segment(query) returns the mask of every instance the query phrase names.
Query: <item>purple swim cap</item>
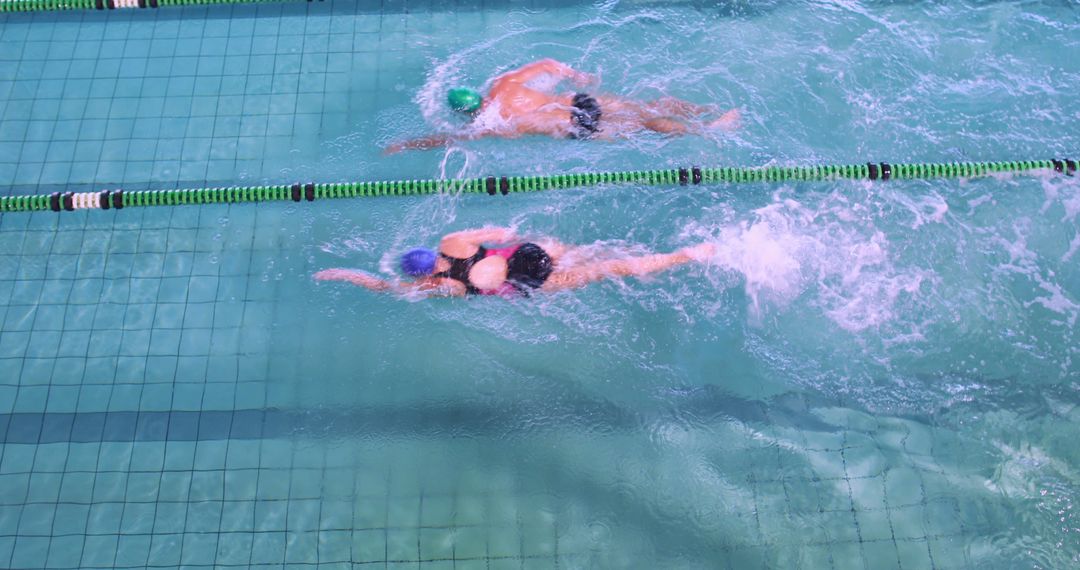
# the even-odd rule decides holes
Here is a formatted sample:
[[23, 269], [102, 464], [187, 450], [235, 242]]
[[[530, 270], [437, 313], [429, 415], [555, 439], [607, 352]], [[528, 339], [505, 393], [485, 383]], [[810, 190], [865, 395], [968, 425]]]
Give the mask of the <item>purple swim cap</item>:
[[403, 272], [411, 276], [416, 277], [430, 275], [434, 270], [437, 255], [435, 251], [421, 247], [412, 249], [401, 256], [400, 261], [400, 266]]

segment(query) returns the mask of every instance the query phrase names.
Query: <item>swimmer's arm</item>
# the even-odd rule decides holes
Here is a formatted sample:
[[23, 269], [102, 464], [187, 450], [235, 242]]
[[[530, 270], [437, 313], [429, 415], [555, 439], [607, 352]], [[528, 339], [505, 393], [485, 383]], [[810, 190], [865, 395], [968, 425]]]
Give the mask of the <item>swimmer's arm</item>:
[[470, 257], [476, 252], [478, 247], [485, 243], [507, 243], [514, 240], [517, 235], [512, 228], [490, 227], [477, 229], [460, 231], [448, 234], [440, 240], [439, 251], [451, 257], [464, 258]]
[[496, 81], [502, 81], [520, 83], [526, 83], [541, 75], [547, 75], [556, 77], [560, 79], [572, 79], [576, 82], [584, 84], [589, 82], [593, 79], [589, 74], [577, 71], [565, 64], [556, 60], [548, 58], [525, 65], [516, 70], [501, 75]]
[[419, 293], [431, 296], [453, 296], [459, 293], [449, 288], [441, 287], [435, 282], [426, 279], [412, 282], [406, 281], [392, 282], [375, 277], [361, 271], [341, 268], [321, 270], [313, 275], [314, 279], [322, 281], [343, 281], [378, 292], [390, 292], [405, 295]]
[[427, 150], [447, 146], [456, 139], [448, 135], [433, 135], [399, 142], [388, 145], [384, 150], [384, 154], [388, 155], [392, 154], [396, 154], [405, 150]]
[[384, 148], [384, 155], [396, 154], [405, 150], [429, 150], [448, 146], [457, 141], [466, 140], [473, 140], [493, 135], [494, 131], [477, 131], [466, 134], [450, 135], [433, 135], [394, 143]]
[[466, 230], [450, 233], [443, 237], [442, 242], [444, 245], [448, 240], [453, 241], [459, 240], [467, 242], [474, 245], [480, 245], [487, 242], [496, 243], [505, 243], [516, 239], [516, 233], [514, 229], [501, 227], [485, 227], [483, 228]]

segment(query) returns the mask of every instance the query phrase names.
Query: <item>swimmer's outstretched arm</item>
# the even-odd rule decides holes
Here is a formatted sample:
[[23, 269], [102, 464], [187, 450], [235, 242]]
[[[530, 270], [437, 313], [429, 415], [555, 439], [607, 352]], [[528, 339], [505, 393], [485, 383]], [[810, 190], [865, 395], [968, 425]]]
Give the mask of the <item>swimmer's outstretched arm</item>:
[[449, 145], [455, 139], [448, 135], [435, 135], [393, 143], [384, 148], [384, 154], [395, 154], [405, 150], [428, 150]]
[[314, 274], [313, 278], [320, 281], [343, 281], [375, 291], [396, 293], [404, 295], [419, 293], [431, 296], [455, 296], [455, 292], [428, 281], [417, 281], [413, 282], [405, 281], [393, 282], [374, 277], [362, 271], [342, 268], [333, 268], [320, 271]]
[[473, 140], [496, 134], [491, 131], [470, 131], [472, 132], [452, 135], [440, 134], [403, 141], [391, 144], [384, 148], [383, 154], [386, 155], [396, 154], [405, 150], [429, 150], [448, 146], [457, 141]]
[[703, 261], [715, 251], [715, 245], [706, 243], [665, 254], [653, 254], [629, 258], [600, 261], [586, 267], [576, 268], [554, 272], [543, 285], [543, 290], [557, 290], [581, 287], [593, 282], [609, 278], [633, 276], [641, 276], [662, 271], [695, 261]]

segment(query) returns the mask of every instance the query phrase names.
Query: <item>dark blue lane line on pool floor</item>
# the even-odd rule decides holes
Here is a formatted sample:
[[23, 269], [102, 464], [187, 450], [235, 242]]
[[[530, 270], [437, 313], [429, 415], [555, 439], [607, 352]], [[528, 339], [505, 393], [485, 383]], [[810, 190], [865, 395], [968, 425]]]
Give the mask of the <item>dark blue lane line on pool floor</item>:
[[0, 413], [0, 443], [22, 444], [154, 441], [193, 441], [295, 437], [324, 438], [346, 437], [357, 438], [392, 436], [487, 437], [566, 429], [599, 433], [635, 430], [656, 422], [671, 422], [689, 425], [717, 424], [732, 421], [787, 426], [818, 431], [835, 431], [838, 427], [822, 421], [813, 414], [805, 394], [791, 394], [764, 401], [740, 399], [718, 390], [700, 389], [682, 394], [653, 410], [630, 410], [609, 401], [584, 397], [540, 402], [527, 400], [486, 404], [465, 402], [303, 409], [274, 408], [216, 411], [129, 411], [56, 413]]
[[[709, 385], [680, 391], [668, 391], [649, 409], [630, 409], [607, 400], [585, 396], [569, 396], [541, 401], [527, 397], [511, 402], [450, 402], [302, 409], [271, 408], [215, 411], [149, 411], [14, 413], [0, 414], [0, 444], [89, 443], [99, 442], [244, 440], [291, 437], [320, 438], [370, 438], [392, 436], [423, 437], [499, 437], [569, 429], [579, 432], [603, 433], [640, 430], [656, 423], [671, 423], [693, 427], [733, 422], [827, 432], [850, 429], [822, 420], [815, 408], [849, 407], [853, 402], [841, 402], [810, 393], [791, 392], [763, 400], [743, 399]], [[1044, 397], [1051, 392], [1058, 401], [1080, 405], [1080, 397], [1067, 388], [1042, 387], [1037, 391], [985, 396], [971, 405], [1002, 409], [1049, 409]], [[927, 414], [903, 414], [897, 415], [929, 425], [937, 422], [933, 411]]]

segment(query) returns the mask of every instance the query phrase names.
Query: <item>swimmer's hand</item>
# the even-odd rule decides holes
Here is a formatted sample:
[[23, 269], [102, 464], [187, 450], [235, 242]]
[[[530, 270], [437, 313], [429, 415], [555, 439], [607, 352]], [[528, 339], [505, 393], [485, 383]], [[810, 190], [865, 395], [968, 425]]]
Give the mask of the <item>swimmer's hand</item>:
[[741, 125], [741, 112], [739, 108], [733, 108], [708, 124], [709, 129], [728, 131], [733, 131], [738, 129]]
[[714, 243], [705, 242], [691, 247], [683, 248], [682, 253], [688, 256], [690, 260], [701, 263], [707, 263], [710, 259], [716, 255], [717, 247]]
[[387, 282], [369, 275], [361, 271], [341, 268], [333, 268], [320, 271], [314, 274], [313, 279], [321, 281], [342, 281], [365, 287], [374, 290], [386, 290], [391, 288], [391, 285]]

